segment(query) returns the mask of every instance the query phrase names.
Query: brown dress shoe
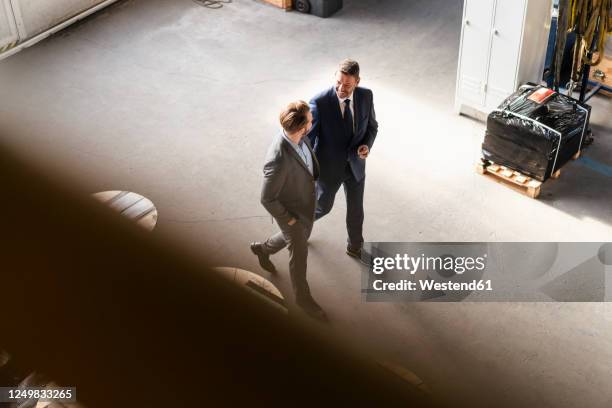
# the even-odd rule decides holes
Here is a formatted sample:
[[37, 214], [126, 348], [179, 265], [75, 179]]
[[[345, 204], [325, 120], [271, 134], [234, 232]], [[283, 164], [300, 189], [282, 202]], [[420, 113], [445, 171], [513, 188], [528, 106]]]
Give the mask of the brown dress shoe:
[[355, 258], [359, 259], [361, 256], [361, 248], [354, 248], [350, 246], [347, 246], [346, 250], [346, 254], [354, 258]]

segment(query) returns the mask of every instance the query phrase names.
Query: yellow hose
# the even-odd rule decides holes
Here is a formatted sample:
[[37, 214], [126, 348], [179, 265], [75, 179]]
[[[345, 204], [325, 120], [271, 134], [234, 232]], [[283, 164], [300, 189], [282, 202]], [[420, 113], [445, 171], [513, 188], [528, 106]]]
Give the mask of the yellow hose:
[[[584, 64], [595, 66], [599, 64], [604, 56], [606, 37], [612, 30], [612, 14], [611, 12], [612, 0], [570, 0], [569, 26], [569, 31], [577, 33], [577, 43], [575, 49], [575, 58], [574, 63], [576, 67], [580, 61]], [[594, 37], [597, 32], [597, 38]], [[581, 71], [580, 67], [577, 71]]]

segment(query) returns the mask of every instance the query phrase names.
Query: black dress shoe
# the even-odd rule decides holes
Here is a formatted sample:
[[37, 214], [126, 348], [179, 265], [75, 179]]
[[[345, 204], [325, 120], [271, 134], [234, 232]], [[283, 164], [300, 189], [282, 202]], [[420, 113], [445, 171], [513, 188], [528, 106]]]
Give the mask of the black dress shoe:
[[303, 301], [297, 301], [298, 304], [305, 313], [310, 317], [321, 322], [328, 322], [329, 320], [326, 314], [322, 308], [318, 304], [314, 299], [310, 298], [310, 299]]
[[272, 273], [276, 273], [276, 269], [274, 265], [270, 260], [269, 255], [265, 254], [262, 249], [262, 244], [255, 242], [250, 245], [251, 251], [257, 256], [260, 266], [265, 270]]
[[371, 260], [372, 258], [371, 254], [365, 251], [361, 248], [356, 249], [350, 246], [347, 246], [346, 253], [348, 255], [361, 261], [361, 263], [367, 266], [371, 266], [372, 262]]

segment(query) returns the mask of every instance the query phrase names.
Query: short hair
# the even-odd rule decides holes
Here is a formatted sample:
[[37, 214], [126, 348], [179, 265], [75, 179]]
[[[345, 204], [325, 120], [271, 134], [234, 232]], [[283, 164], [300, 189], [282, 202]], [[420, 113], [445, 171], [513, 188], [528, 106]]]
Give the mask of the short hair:
[[300, 100], [300, 101], [290, 103], [280, 114], [280, 123], [285, 132], [294, 133], [300, 130], [306, 126], [308, 122], [308, 113], [310, 110], [309, 105], [305, 102]]
[[346, 75], [354, 76], [355, 78], [359, 78], [360, 70], [359, 64], [357, 61], [350, 59], [345, 59], [339, 64], [339, 68], [338, 68], [340, 72]]

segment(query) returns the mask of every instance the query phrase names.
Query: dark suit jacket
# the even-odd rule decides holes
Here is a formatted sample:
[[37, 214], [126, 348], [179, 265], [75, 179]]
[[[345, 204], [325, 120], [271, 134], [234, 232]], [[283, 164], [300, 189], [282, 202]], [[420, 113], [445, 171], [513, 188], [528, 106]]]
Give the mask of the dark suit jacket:
[[315, 181], [319, 176], [319, 164], [307, 137], [303, 138], [311, 153], [313, 164], [313, 175], [311, 175], [305, 163], [289, 142], [285, 140], [281, 132], [274, 140], [267, 153], [264, 168], [264, 180], [261, 195], [261, 203], [274, 218], [280, 226], [287, 226], [288, 221], [294, 217], [306, 226], [313, 226], [316, 198], [315, 195]]
[[310, 102], [311, 111], [313, 116], [313, 123], [312, 128], [308, 136], [313, 146], [321, 167], [321, 180], [327, 182], [338, 182], [343, 180], [347, 158], [355, 177], [360, 182], [365, 176], [365, 160], [358, 158], [357, 150], [360, 145], [366, 145], [371, 149], [378, 131], [378, 124], [376, 120], [373, 102], [373, 94], [371, 90], [359, 87], [355, 89], [353, 95], [355, 127], [355, 133], [351, 139], [343, 123], [342, 114], [336, 94], [335, 88], [331, 87], [315, 96]]

